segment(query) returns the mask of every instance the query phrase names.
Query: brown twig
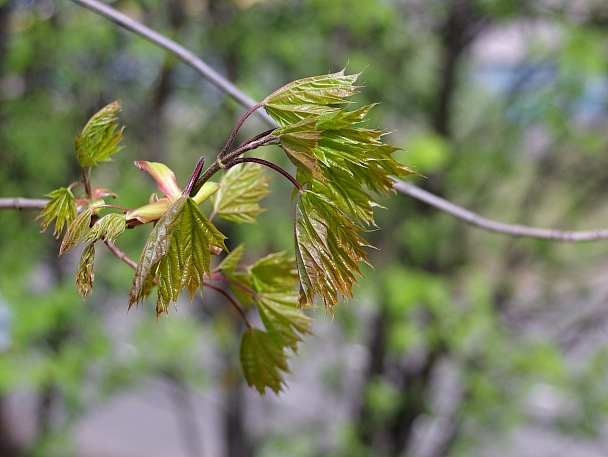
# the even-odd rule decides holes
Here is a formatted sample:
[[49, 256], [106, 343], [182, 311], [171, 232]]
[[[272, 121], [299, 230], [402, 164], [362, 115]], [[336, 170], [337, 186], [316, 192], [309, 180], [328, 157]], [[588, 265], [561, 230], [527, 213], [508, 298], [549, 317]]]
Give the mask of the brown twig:
[[123, 261], [134, 269], [137, 269], [137, 263], [131, 259], [121, 250], [112, 242], [108, 240], [103, 241], [109, 249], [113, 252], [116, 257]]
[[398, 182], [393, 186], [398, 192], [413, 197], [430, 205], [472, 225], [485, 230], [515, 237], [528, 237], [553, 241], [570, 242], [587, 242], [596, 241], [608, 238], [608, 229], [601, 229], [589, 231], [567, 231], [552, 229], [537, 228], [514, 224], [507, 224], [488, 219], [439, 197], [412, 184], [403, 182]]

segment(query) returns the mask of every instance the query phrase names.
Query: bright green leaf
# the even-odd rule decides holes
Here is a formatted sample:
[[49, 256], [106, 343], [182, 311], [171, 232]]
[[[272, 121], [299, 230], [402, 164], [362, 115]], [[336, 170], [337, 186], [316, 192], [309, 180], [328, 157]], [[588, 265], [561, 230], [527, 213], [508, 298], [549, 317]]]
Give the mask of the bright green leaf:
[[256, 292], [265, 292], [292, 291], [298, 279], [297, 269], [295, 267], [295, 258], [290, 256], [286, 257], [285, 252], [270, 254], [255, 262], [249, 269], [252, 275], [253, 283]]
[[45, 205], [38, 218], [44, 217], [42, 224], [44, 232], [54, 219], [55, 221], [54, 236], [58, 238], [61, 234], [65, 225], [69, 225], [73, 221], [77, 214], [77, 207], [75, 198], [70, 189], [63, 187], [53, 191], [46, 195], [52, 199]]
[[262, 104], [269, 115], [282, 127], [295, 123], [312, 115], [318, 116], [339, 110], [332, 105], [350, 103], [345, 99], [355, 94], [359, 88], [353, 85], [360, 74], [345, 75], [343, 70], [337, 73], [306, 78], [294, 81], [278, 89], [265, 98]]
[[258, 311], [263, 323], [269, 334], [281, 347], [289, 347], [293, 352], [297, 352], [297, 345], [302, 339], [301, 335], [304, 335], [312, 333], [311, 325], [312, 319], [302, 312], [298, 305], [298, 295], [293, 293], [265, 293], [256, 295], [256, 303]]
[[282, 390], [282, 386], [285, 382], [282, 372], [289, 373], [289, 368], [287, 362], [287, 357], [283, 349], [268, 333], [256, 328], [248, 328], [243, 332], [241, 342], [240, 353], [240, 357], [244, 375], [248, 385], [256, 388], [261, 395], [265, 394], [267, 388], [271, 389], [277, 394]]
[[361, 276], [358, 262], [369, 263], [363, 248], [372, 246], [356, 233], [361, 229], [333, 203], [325, 197], [310, 191], [305, 191], [300, 197], [297, 207], [296, 234], [296, 257], [300, 279], [300, 306], [313, 306], [315, 294], [319, 296], [328, 310], [333, 313], [333, 308], [338, 302], [338, 296], [352, 296], [352, 285], [356, 283], [356, 275]]
[[258, 214], [263, 211], [258, 202], [268, 193], [268, 186], [272, 177], [265, 174], [261, 165], [254, 163], [246, 163], [231, 168], [225, 173], [220, 183], [220, 188], [214, 196], [213, 201], [214, 212], [224, 219], [238, 223], [254, 223]]
[[85, 236], [90, 227], [91, 219], [93, 211], [91, 209], [87, 208], [78, 215], [68, 227], [65, 235], [60, 246], [59, 255], [61, 255], [71, 248], [79, 243], [81, 239]]
[[129, 306], [142, 300], [149, 289], [150, 278], [157, 274], [158, 285], [157, 313], [167, 312], [169, 302], [175, 302], [184, 288], [188, 290], [192, 299], [196, 290], [203, 287], [204, 274], [211, 275], [209, 246], [216, 246], [227, 251], [224, 241], [225, 237], [202, 213], [194, 200], [188, 197], [182, 197], [172, 204], [153, 229], [143, 250], [134, 278], [129, 300]]
[[308, 118], [294, 124], [274, 130], [273, 135], [279, 136], [280, 145], [294, 165], [300, 170], [316, 177], [320, 177], [320, 171], [317, 163], [317, 159], [313, 151], [317, 144], [320, 132], [315, 128], [316, 122], [316, 118]]
[[89, 167], [98, 165], [99, 162], [110, 160], [112, 155], [123, 149], [119, 144], [122, 137], [122, 129], [116, 131], [117, 127], [117, 117], [121, 105], [117, 102], [113, 102], [102, 109], [92, 116], [85, 126], [82, 132], [78, 134], [75, 144], [75, 150], [76, 156], [81, 167]]
[[94, 275], [94, 263], [95, 249], [94, 244], [88, 244], [82, 252], [76, 275], [76, 281], [78, 292], [81, 298], [86, 299], [91, 293], [93, 289]]

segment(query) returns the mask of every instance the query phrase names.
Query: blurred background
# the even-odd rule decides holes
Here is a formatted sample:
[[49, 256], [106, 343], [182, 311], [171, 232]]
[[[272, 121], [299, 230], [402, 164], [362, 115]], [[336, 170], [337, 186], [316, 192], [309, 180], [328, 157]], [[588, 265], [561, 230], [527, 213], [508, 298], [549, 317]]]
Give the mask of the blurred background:
[[[405, 195], [394, 195], [376, 213], [381, 230], [368, 234], [379, 250], [370, 252], [372, 264], [353, 299], [337, 308], [333, 318], [317, 311], [314, 337], [308, 338], [292, 362], [286, 392], [262, 398], [244, 385], [238, 362], [239, 322], [229, 306], [210, 292], [156, 322], [153, 301], [127, 313], [127, 298], [133, 272], [107, 252], [97, 257], [95, 292], [83, 303], [73, 283], [79, 254], [57, 258], [59, 244], [48, 231], [42, 235], [35, 213], [3, 210], [0, 219], [0, 456], [148, 457], [469, 456], [608, 456], [608, 277], [605, 242], [569, 244], [512, 238], [477, 230]], [[358, 103], [382, 103], [372, 111], [370, 124], [393, 132], [388, 139], [401, 148], [399, 159], [427, 177], [409, 180], [459, 205], [503, 222], [575, 230], [608, 227], [608, 4], [601, 0], [117, 0], [112, 6], [183, 44], [257, 101], [288, 81], [344, 69], [350, 73], [364, 70]], [[140, 206], [156, 189], [154, 183], [132, 165], [133, 160], [162, 161], [171, 167], [184, 187], [199, 157], [217, 155], [244, 109], [165, 52], [66, 0], [0, 0], [0, 197], [39, 197], [80, 177], [73, 151], [74, 136], [92, 114], [112, 100], [122, 100], [125, 150], [93, 173], [93, 182], [118, 192], [121, 205]], [[288, 184], [276, 178], [257, 225], [221, 224], [230, 247], [246, 241], [251, 257], [294, 247]], [[145, 228], [122, 235], [117, 244], [135, 259], [148, 233]], [[268, 127], [252, 117], [242, 134], [244, 140]]]

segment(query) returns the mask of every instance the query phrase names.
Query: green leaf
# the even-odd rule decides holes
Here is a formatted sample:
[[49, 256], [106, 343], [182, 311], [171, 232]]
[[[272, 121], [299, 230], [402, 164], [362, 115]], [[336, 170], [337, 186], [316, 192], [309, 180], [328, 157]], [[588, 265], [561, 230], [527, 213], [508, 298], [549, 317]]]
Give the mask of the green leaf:
[[91, 209], [87, 208], [78, 215], [68, 227], [65, 235], [60, 246], [59, 255], [61, 255], [80, 242], [90, 227], [91, 219], [93, 211]]
[[252, 275], [249, 270], [239, 269], [239, 263], [242, 257], [244, 248], [242, 244], [240, 244], [227, 255], [217, 267], [216, 270], [222, 271], [225, 276], [229, 280], [228, 284], [231, 290], [238, 300], [244, 305], [250, 304], [253, 300], [252, 292], [253, 290], [253, 282]]
[[248, 385], [256, 388], [261, 395], [265, 394], [267, 388], [271, 389], [277, 394], [282, 390], [282, 386], [285, 382], [282, 372], [289, 373], [289, 368], [287, 362], [287, 357], [281, 346], [266, 332], [256, 328], [248, 328], [243, 332], [241, 342], [240, 353], [240, 357], [244, 375]]
[[86, 299], [91, 293], [93, 289], [94, 275], [94, 261], [95, 251], [94, 244], [88, 244], [82, 252], [76, 275], [76, 281], [78, 293], [82, 299]]
[[265, 174], [261, 165], [254, 163], [246, 163], [231, 168], [225, 173], [220, 182], [220, 187], [213, 198], [212, 196], [214, 212], [224, 219], [238, 223], [254, 223], [258, 214], [263, 211], [258, 202], [268, 193], [268, 187], [272, 177]]
[[302, 312], [298, 305], [298, 295], [294, 293], [264, 293], [256, 295], [256, 303], [259, 314], [264, 325], [270, 336], [282, 347], [289, 347], [294, 353], [297, 352], [297, 345], [302, 339], [301, 335], [312, 334], [311, 325], [312, 319]]
[[339, 208], [324, 196], [310, 191], [304, 191], [300, 197], [297, 206], [296, 233], [296, 257], [300, 279], [300, 293], [299, 300], [300, 306], [313, 306], [315, 294], [321, 297], [326, 308], [332, 313], [339, 296], [352, 296], [352, 285], [357, 283], [355, 275], [362, 276], [357, 262], [369, 263], [363, 248], [372, 246], [356, 233], [362, 230]]
[[99, 219], [93, 226], [86, 235], [83, 242], [92, 242], [94, 243], [101, 239], [107, 241], [114, 242], [124, 231], [126, 227], [126, 219], [124, 214], [111, 213]]
[[77, 207], [76, 200], [70, 189], [63, 187], [53, 191], [46, 195], [52, 199], [45, 205], [38, 218], [44, 217], [42, 224], [44, 232], [54, 219], [55, 221], [54, 236], [58, 238], [61, 234], [65, 225], [69, 225], [73, 221], [77, 214]]
[[144, 247], [135, 273], [129, 298], [129, 308], [135, 303], [142, 301], [149, 292], [150, 277], [154, 278], [158, 264], [168, 252], [173, 232], [176, 227], [176, 221], [183, 210], [186, 203], [186, 198], [180, 198], [171, 205], [152, 230]]
[[309, 188], [315, 192], [326, 196], [352, 218], [362, 223], [366, 223], [375, 226], [373, 208], [379, 205], [359, 183], [353, 181], [353, 176], [349, 172], [339, 168], [328, 168], [323, 169], [323, 180], [309, 179]]
[[316, 122], [316, 118], [308, 118], [294, 124], [274, 130], [273, 135], [279, 136], [280, 145], [294, 165], [300, 170], [317, 177], [321, 176], [317, 163], [317, 159], [313, 151], [317, 144], [320, 132], [315, 128]]
[[225, 237], [202, 213], [193, 199], [184, 196], [172, 204], [153, 229], [144, 248], [134, 277], [129, 300], [129, 307], [141, 301], [149, 290], [150, 278], [157, 274], [158, 285], [157, 313], [167, 312], [169, 303], [175, 302], [184, 288], [188, 289], [191, 299], [198, 288], [203, 289], [204, 274], [211, 275], [209, 246], [216, 246], [227, 251], [224, 241]]
[[263, 258], [255, 262], [249, 269], [252, 275], [253, 285], [257, 292], [271, 292], [292, 291], [298, 279], [297, 269], [295, 267], [295, 257], [292, 256], [286, 257], [285, 252], [280, 252], [267, 255]]
[[300, 79], [292, 82], [278, 89], [265, 98], [262, 104], [269, 115], [282, 127], [299, 121], [312, 115], [318, 116], [339, 110], [333, 105], [349, 103], [346, 99], [356, 93], [358, 88], [353, 85], [360, 74], [345, 75], [343, 70], [336, 73]]
[[120, 104], [116, 101], [103, 108], [91, 117], [85, 126], [82, 132], [77, 135], [75, 146], [75, 153], [81, 167], [89, 167], [98, 165], [99, 162], [110, 160], [112, 155], [123, 149], [119, 144], [122, 137], [122, 129], [116, 131], [117, 127], [117, 116], [120, 109]]

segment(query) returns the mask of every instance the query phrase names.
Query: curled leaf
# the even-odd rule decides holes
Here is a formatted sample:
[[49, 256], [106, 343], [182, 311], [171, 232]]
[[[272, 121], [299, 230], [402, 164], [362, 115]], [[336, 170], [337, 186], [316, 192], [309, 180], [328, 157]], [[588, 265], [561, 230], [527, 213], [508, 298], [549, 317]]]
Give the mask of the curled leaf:
[[94, 265], [95, 249], [94, 244], [88, 244], [82, 252], [76, 275], [76, 281], [78, 293], [82, 299], [86, 299], [91, 293], [93, 289], [94, 275]]
[[182, 192], [177, 183], [175, 175], [171, 169], [162, 163], [143, 161], [136, 161], [134, 163], [137, 167], [146, 172], [154, 179], [157, 184], [159, 190], [172, 202], [174, 201], [182, 196]]
[[90, 167], [98, 165], [99, 162], [110, 160], [112, 155], [121, 150], [123, 148], [119, 144], [122, 137], [122, 129], [116, 131], [117, 127], [117, 116], [120, 109], [120, 104], [116, 101], [106, 106], [92, 116], [85, 126], [82, 132], [78, 134], [75, 143], [75, 153], [81, 167]]
[[60, 246], [59, 255], [61, 255], [71, 248], [79, 243], [85, 236], [90, 227], [93, 210], [87, 208], [79, 214], [69, 226]]

